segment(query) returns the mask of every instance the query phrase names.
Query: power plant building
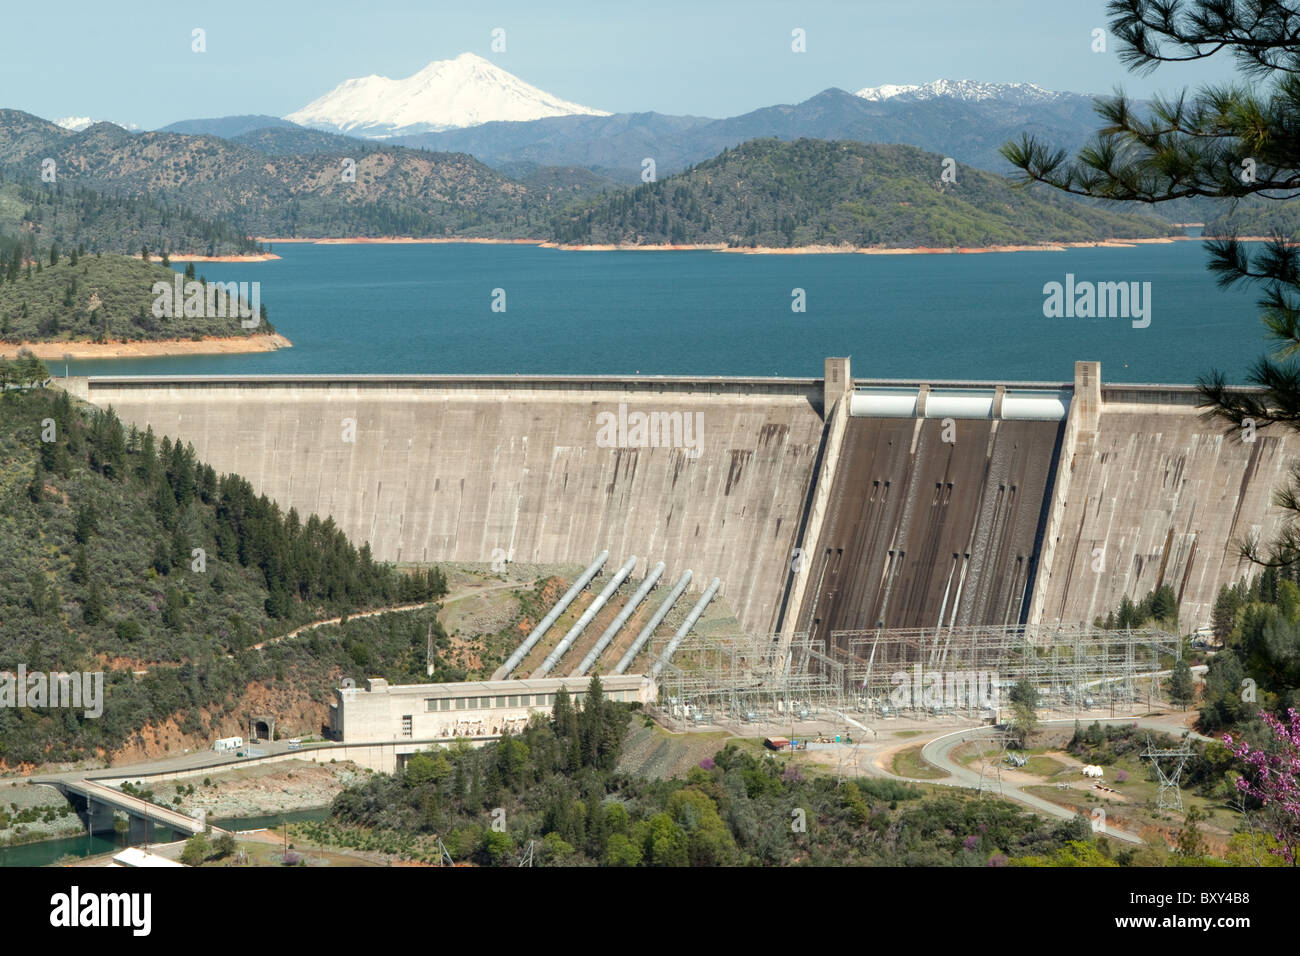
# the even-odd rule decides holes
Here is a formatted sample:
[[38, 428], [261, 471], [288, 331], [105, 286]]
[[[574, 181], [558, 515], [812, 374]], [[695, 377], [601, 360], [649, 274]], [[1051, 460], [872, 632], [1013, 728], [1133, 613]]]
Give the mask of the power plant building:
[[[394, 685], [383, 679], [371, 678], [361, 687], [337, 688], [328, 714], [332, 739], [345, 743], [423, 742], [487, 739], [522, 730], [534, 713], [549, 714], [562, 687], [577, 704], [583, 703], [591, 677], [531, 679], [453, 683]], [[601, 677], [604, 696], [613, 701], [648, 704], [655, 702], [656, 686], [649, 678], [636, 674]]]

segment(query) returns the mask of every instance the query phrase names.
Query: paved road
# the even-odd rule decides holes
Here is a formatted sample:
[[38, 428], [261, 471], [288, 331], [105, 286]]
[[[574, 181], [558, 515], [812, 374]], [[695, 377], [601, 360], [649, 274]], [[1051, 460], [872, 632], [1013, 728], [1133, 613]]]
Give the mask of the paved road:
[[[992, 736], [994, 728], [974, 728], [952, 732], [933, 738], [922, 747], [922, 758], [949, 774], [945, 780], [914, 780], [919, 783], [932, 783], [978, 789], [980, 785], [980, 774], [956, 762], [951, 756], [952, 751], [966, 741]], [[1024, 804], [1041, 813], [1061, 819], [1072, 819], [1076, 812], [1026, 791], [1004, 779], [1001, 785], [1001, 793], [1004, 798]], [[1136, 717], [1099, 718], [1096, 722], [1104, 725], [1135, 724], [1143, 728], [1179, 736], [1188, 730], [1175, 715], [1159, 715], [1150, 717]], [[1145, 841], [1138, 835], [1108, 824], [1104, 828], [1104, 835], [1132, 844], [1143, 845]], [[1075, 718], [1044, 720], [1040, 724], [1074, 724]], [[1193, 739], [1207, 741], [1211, 739], [1193, 731], [1190, 735]]]
[[[30, 780], [36, 783], [43, 783], [122, 778], [129, 780], [138, 776], [195, 769], [212, 766], [217, 773], [243, 765], [258, 762], [257, 758], [240, 758], [231, 753], [219, 753], [209, 750], [198, 750], [191, 753], [157, 758], [137, 763], [90, 770], [85, 769], [33, 775], [8, 781], [14, 785], [24, 785]], [[261, 742], [256, 745], [268, 757], [289, 751], [288, 739], [274, 742]]]

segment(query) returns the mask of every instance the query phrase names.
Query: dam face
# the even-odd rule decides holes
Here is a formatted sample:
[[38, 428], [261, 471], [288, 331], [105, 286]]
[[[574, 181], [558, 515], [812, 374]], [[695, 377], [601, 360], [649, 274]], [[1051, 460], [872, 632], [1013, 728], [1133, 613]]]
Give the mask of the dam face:
[[802, 606], [798, 628], [828, 640], [832, 631], [875, 628], [906, 628], [1019, 623], [1027, 610], [1049, 485], [1049, 474], [1062, 429], [1059, 422], [854, 418], [848, 420], [826, 523], [811, 559], [809, 590]]
[[1045, 623], [1090, 622], [1116, 609], [1124, 595], [1136, 601], [1158, 586], [1169, 584], [1180, 598], [1180, 624], [1185, 631], [1208, 624], [1219, 588], [1262, 571], [1240, 555], [1240, 546], [1254, 538], [1266, 545], [1284, 526], [1284, 513], [1272, 504], [1273, 492], [1284, 485], [1290, 468], [1300, 457], [1300, 436], [1277, 429], [1262, 430], [1244, 442], [1239, 430], [1225, 434], [1223, 423], [1205, 419], [1194, 388], [1100, 386], [1098, 415], [1083, 423], [1058, 483], [1059, 513], [1053, 556], [1043, 575], [1038, 619]]
[[[811, 631], [827, 642], [835, 630], [952, 626], [1086, 624], [1166, 583], [1176, 589], [1184, 633], [1207, 623], [1219, 588], [1257, 570], [1238, 554], [1243, 541], [1272, 539], [1286, 520], [1271, 498], [1300, 454], [1300, 435], [1268, 430], [1244, 442], [1202, 417], [1192, 386], [1102, 386], [1097, 363], [1077, 362], [1073, 386], [871, 384], [851, 379], [847, 359], [828, 359], [825, 379], [479, 377], [111, 378], [68, 380], [68, 389], [135, 425], [192, 445], [217, 471], [238, 473], [286, 509], [331, 516], [358, 546], [368, 541], [377, 559], [410, 562], [509, 560], [582, 566], [606, 548], [617, 562], [639, 556], [631, 587], [658, 561], [666, 562], [661, 585], [691, 569], [697, 594], [715, 575], [743, 627], [753, 633]], [[639, 415], [685, 424], [649, 440], [631, 425]]]
[[[552, 379], [431, 377], [352, 379], [302, 377], [295, 379], [89, 380], [84, 394], [98, 406], [112, 406], [126, 422], [193, 444], [200, 458], [222, 472], [239, 473], [284, 508], [331, 516], [356, 545], [367, 542], [380, 560], [489, 562], [499, 557], [540, 564], [585, 564], [603, 548], [619, 559], [639, 555], [637, 581], [660, 559], [669, 582], [692, 568], [697, 591], [718, 575], [728, 602], [748, 629], [772, 631], [783, 569], [788, 566], [823, 431], [820, 384], [815, 380]], [[635, 431], [638, 413], [656, 417], [658, 436]]]

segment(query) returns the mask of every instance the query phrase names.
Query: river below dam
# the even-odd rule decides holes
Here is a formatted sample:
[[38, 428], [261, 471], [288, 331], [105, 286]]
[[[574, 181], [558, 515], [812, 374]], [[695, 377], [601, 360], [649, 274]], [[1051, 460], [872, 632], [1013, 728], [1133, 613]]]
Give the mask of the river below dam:
[[[210, 280], [256, 282], [274, 325], [295, 347], [271, 353], [71, 362], [71, 374], [644, 374], [821, 377], [825, 355], [851, 355], [856, 377], [1071, 381], [1074, 360], [1100, 360], [1107, 382], [1191, 383], [1216, 368], [1238, 383], [1268, 346], [1255, 302], [1257, 289], [1219, 289], [1206, 267], [1208, 255], [1197, 240], [1161, 244], [1007, 253], [879, 255], [846, 254], [752, 255], [699, 251], [570, 251], [518, 245], [463, 244], [273, 245], [279, 260], [257, 263], [196, 263], [196, 271]], [[1106, 318], [1046, 317], [1047, 284], [1078, 290], [1088, 283], [1122, 283], [1139, 296], [1145, 315]]]
[[[112, 836], [81, 834], [76, 836], [62, 837], [25, 844], [0, 847], [0, 867], [36, 867], [54, 864], [65, 858], [94, 856], [120, 850], [130, 845], [124, 832]], [[235, 831], [243, 830], [273, 829], [285, 823], [325, 820], [329, 814], [329, 806], [320, 807], [237, 818], [215, 818], [208, 822], [215, 826]], [[182, 839], [180, 835], [160, 829], [152, 837], [157, 842]]]

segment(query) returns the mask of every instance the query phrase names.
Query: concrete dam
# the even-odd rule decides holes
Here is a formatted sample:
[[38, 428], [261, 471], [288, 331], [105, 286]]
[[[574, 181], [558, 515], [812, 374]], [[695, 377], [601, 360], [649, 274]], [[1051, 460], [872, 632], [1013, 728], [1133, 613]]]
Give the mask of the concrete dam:
[[[238, 473], [286, 509], [331, 516], [358, 546], [368, 541], [377, 559], [410, 562], [509, 560], [582, 566], [601, 550], [664, 561], [660, 588], [693, 570], [692, 593], [719, 577], [721, 594], [750, 633], [811, 631], [820, 638], [841, 630], [977, 625], [1086, 623], [1164, 583], [1175, 587], [1184, 630], [1207, 623], [1218, 588], [1250, 572], [1237, 550], [1243, 540], [1276, 534], [1285, 519], [1271, 498], [1300, 454], [1300, 437], [1262, 432], [1246, 443], [1200, 414], [1194, 387], [1103, 385], [1098, 363], [1076, 362], [1074, 381], [1057, 383], [889, 382], [852, 379], [848, 358], [831, 358], [822, 378], [479, 376], [105, 377], [67, 380], [70, 391], [135, 425], [191, 444], [217, 471]], [[644, 562], [626, 585], [635, 588], [654, 562]]]

